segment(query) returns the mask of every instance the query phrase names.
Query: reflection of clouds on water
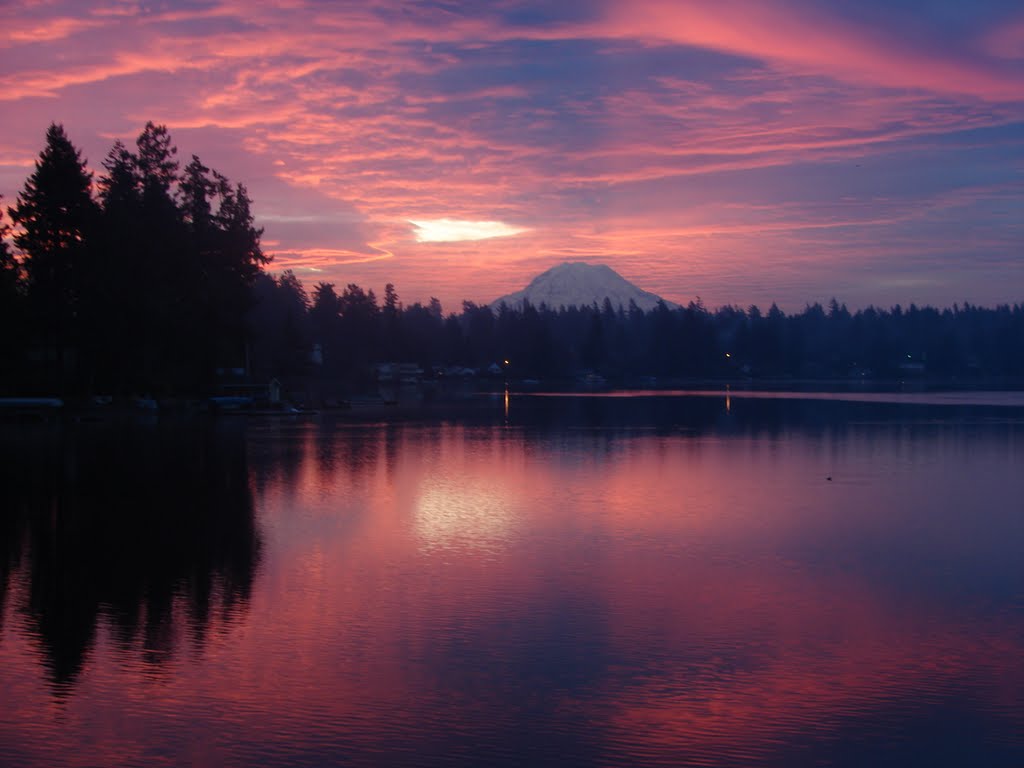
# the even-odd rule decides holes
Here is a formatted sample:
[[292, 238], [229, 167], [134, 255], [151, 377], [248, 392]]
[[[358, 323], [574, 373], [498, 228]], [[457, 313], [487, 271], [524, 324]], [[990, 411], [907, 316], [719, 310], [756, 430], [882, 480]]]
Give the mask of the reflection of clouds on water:
[[496, 549], [513, 537], [520, 521], [520, 514], [513, 492], [502, 484], [476, 477], [459, 476], [427, 479], [420, 488], [414, 511], [414, 531], [426, 549], [468, 546], [483, 549]]

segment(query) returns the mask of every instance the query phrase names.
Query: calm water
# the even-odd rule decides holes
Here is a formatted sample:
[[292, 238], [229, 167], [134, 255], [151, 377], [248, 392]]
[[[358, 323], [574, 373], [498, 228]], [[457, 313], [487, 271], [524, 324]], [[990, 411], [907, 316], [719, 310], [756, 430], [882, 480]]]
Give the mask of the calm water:
[[465, 765], [1022, 766], [1024, 754], [1024, 409], [1009, 407], [706, 397], [512, 397], [442, 414], [389, 423], [254, 421], [201, 426], [6, 428], [0, 435], [0, 765]]

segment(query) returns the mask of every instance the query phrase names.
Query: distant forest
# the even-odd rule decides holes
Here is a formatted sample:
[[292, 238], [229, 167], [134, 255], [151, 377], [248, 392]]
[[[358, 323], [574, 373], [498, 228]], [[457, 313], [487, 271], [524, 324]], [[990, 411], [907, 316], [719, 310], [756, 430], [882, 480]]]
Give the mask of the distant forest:
[[959, 380], [1024, 377], [1024, 305], [866, 308], [852, 313], [834, 299], [825, 307], [815, 302], [796, 314], [728, 306], [711, 311], [698, 300], [677, 309], [661, 304], [646, 313], [634, 305], [488, 307], [465, 300], [459, 312], [445, 315], [438, 300], [404, 305], [390, 283], [380, 301], [371, 289], [318, 282], [309, 292], [291, 270], [270, 275], [246, 188], [204, 165], [196, 155], [182, 168], [167, 128], [148, 123], [132, 149], [117, 141], [102, 163], [104, 171], [96, 181], [61, 125], [51, 125], [34, 170], [8, 212], [13, 227], [0, 216], [0, 321], [8, 331], [0, 337], [0, 394], [195, 396], [216, 393], [229, 381], [326, 380], [341, 394], [371, 389], [380, 362], [416, 363], [425, 377], [495, 372], [514, 379], [569, 380], [591, 372], [622, 383], [700, 378], [826, 379], [934, 377]]

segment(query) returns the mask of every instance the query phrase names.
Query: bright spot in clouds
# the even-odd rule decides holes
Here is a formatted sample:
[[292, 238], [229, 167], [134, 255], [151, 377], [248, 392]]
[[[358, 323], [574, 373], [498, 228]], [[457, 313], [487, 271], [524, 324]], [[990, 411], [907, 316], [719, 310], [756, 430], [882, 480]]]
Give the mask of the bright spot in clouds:
[[448, 219], [434, 219], [432, 220], [409, 220], [417, 229], [416, 236], [417, 242], [446, 242], [479, 240], [516, 235], [528, 230], [501, 222], [495, 221], [472, 221]]

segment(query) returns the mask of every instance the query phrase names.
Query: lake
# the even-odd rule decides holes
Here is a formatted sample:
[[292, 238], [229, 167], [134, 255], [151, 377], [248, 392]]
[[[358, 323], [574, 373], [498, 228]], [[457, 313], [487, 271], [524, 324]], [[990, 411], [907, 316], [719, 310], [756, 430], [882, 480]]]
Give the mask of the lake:
[[204, 424], [6, 426], [0, 433], [0, 765], [388, 766], [393, 765], [1024, 766], [1024, 408], [1016, 396], [877, 398], [741, 396], [710, 392], [613, 396], [484, 396], [452, 409], [430, 408], [378, 422], [351, 416], [310, 420], [228, 418]]

